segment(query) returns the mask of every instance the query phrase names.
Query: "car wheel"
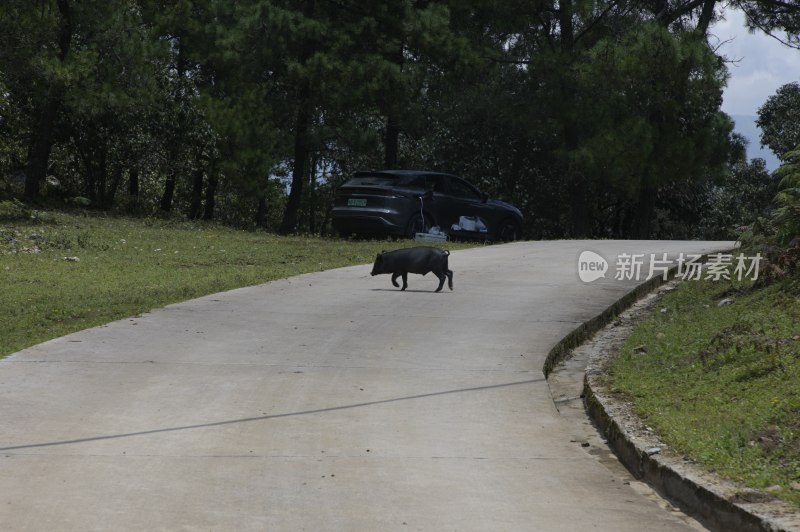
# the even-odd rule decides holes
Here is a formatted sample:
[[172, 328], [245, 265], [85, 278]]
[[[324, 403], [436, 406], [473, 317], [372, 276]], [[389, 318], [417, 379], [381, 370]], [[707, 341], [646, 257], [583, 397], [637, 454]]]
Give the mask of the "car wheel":
[[515, 221], [511, 220], [507, 220], [502, 223], [498, 232], [498, 240], [505, 242], [512, 242], [520, 238], [521, 234], [521, 230], [519, 226]]
[[416, 233], [425, 232], [431, 227], [431, 219], [427, 216], [423, 216], [420, 212], [411, 217], [407, 225], [406, 236], [413, 239], [415, 237]]

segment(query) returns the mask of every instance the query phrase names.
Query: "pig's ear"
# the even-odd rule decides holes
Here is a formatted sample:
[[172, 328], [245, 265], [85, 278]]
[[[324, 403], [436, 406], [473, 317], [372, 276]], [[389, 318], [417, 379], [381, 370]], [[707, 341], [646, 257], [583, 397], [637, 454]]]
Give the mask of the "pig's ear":
[[382, 250], [381, 253], [382, 254], [386, 253], [386, 250]]
[[380, 252], [378, 255], [377, 253], [376, 260], [380, 259], [382, 254]]

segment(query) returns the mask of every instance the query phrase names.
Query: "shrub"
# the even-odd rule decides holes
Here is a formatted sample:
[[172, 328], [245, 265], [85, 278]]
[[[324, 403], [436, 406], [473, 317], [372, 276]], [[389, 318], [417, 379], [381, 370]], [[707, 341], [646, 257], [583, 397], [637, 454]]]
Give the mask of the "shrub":
[[750, 229], [741, 235], [740, 239], [745, 247], [749, 248], [752, 252], [759, 252], [767, 259], [764, 281], [782, 277], [786, 274], [800, 272], [800, 145], [798, 148], [786, 154], [783, 158], [786, 162], [774, 173], [780, 180], [777, 193], [773, 201], [775, 209], [771, 217], [757, 220]]
[[66, 198], [65, 203], [79, 207], [87, 207], [91, 205], [91, 201], [88, 198], [80, 196], [76, 196], [71, 198]]
[[0, 220], [17, 220], [28, 219], [31, 215], [31, 210], [26, 205], [15, 199], [12, 200], [0, 201]]
[[774, 200], [777, 206], [775, 217], [778, 244], [788, 245], [800, 237], [800, 145], [794, 150], [788, 153], [783, 157], [787, 162], [776, 171], [776, 175], [780, 178], [779, 191]]

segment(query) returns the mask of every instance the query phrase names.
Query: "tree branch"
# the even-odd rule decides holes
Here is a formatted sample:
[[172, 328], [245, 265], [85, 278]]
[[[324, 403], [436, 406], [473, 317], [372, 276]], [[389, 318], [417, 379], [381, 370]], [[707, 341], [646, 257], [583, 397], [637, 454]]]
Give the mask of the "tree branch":
[[667, 12], [669, 19], [666, 21], [670, 23], [687, 14], [709, 1], [716, 4], [717, 0], [692, 0], [692, 1], [673, 11]]
[[780, 0], [759, 0], [760, 3], [770, 5], [768, 6], [784, 8], [795, 11], [800, 11], [800, 6], [796, 3], [792, 2], [788, 2]]
[[705, 0], [696, 28], [696, 30], [699, 34], [704, 35], [707, 33], [710, 23], [713, 18], [717, 0]]
[[618, 6], [618, 2], [614, 1], [609, 4], [609, 6], [585, 27], [578, 34], [575, 38], [576, 42], [581, 40], [582, 37], [586, 34], [596, 25], [608, 15], [612, 10]]
[[[749, 24], [759, 29], [764, 33], [787, 47], [795, 49], [800, 49], [800, 45], [789, 42], [784, 40], [772, 33], [772, 30], [768, 29], [758, 21], [757, 17], [753, 15], [751, 11], [742, 3], [740, 3], [740, 7], [747, 17]], [[767, 2], [778, 2], [781, 0], [761, 0]], [[794, 6], [794, 9], [800, 9], [800, 8]]]

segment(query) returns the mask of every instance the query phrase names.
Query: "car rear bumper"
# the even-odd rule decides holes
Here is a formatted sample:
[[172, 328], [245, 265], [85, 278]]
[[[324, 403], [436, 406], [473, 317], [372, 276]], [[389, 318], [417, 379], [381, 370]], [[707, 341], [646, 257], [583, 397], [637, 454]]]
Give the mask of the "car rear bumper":
[[332, 222], [334, 229], [341, 233], [348, 234], [355, 233], [403, 234], [405, 228], [403, 222], [397, 213], [389, 209], [355, 209], [351, 207], [334, 207], [332, 213]]

